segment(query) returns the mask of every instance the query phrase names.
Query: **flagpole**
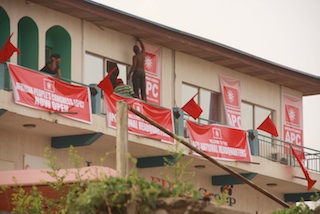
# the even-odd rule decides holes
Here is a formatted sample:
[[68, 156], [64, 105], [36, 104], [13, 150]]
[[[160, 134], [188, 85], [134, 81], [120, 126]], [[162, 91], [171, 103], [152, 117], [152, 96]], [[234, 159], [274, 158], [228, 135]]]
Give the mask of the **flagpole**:
[[286, 208], [289, 208], [290, 206], [289, 204], [272, 194], [261, 188], [245, 177], [228, 167], [220, 163], [205, 153], [195, 147], [191, 144], [187, 142], [183, 139], [176, 135], [157, 123], [152, 120], [130, 106], [128, 104], [128, 109], [135, 114], [161, 130], [167, 134], [171, 137], [180, 142], [184, 145], [202, 156], [212, 163], [223, 169], [229, 173], [255, 189], [271, 199], [275, 201], [281, 205]]
[[199, 90], [192, 98], [193, 99], [199, 94]]

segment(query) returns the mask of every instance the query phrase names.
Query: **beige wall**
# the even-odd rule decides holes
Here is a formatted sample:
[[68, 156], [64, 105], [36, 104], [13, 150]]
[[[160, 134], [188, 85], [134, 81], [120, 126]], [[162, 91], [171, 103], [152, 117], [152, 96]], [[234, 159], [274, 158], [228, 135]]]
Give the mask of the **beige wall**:
[[[36, 23], [39, 29], [39, 67], [43, 67], [45, 44], [45, 31], [55, 25], [59, 25], [66, 29], [72, 39], [72, 79], [76, 81], [82, 81], [84, 55], [86, 51], [92, 53], [109, 58], [127, 65], [131, 64], [133, 54], [132, 47], [135, 43], [133, 37], [108, 29], [97, 26], [87, 22], [37, 5], [24, 0], [1, 0], [1, 5], [10, 16], [11, 32], [15, 32], [12, 43], [17, 45], [17, 23], [24, 16], [30, 16]], [[163, 106], [169, 108], [176, 106], [181, 107], [183, 103], [181, 99], [182, 95], [181, 87], [183, 82], [199, 86], [220, 93], [219, 75], [223, 75], [241, 80], [241, 92], [242, 100], [277, 111], [275, 124], [280, 128], [281, 122], [281, 93], [286, 93], [301, 97], [301, 93], [272, 83], [254, 78], [223, 67], [207, 61], [162, 47], [161, 101]], [[13, 130], [0, 130], [0, 160], [13, 163], [16, 169], [23, 169], [23, 154], [29, 154], [43, 158], [43, 152], [46, 147], [50, 147], [51, 138], [38, 133], [32, 134], [25, 132], [17, 133]], [[8, 107], [14, 105], [8, 94], [5, 98], [0, 98], [0, 108], [11, 109], [20, 114], [29, 114], [33, 117], [68, 125], [83, 129], [102, 132], [107, 135], [115, 134], [106, 127], [104, 120], [94, 120], [92, 125], [84, 124], [54, 115], [39, 113], [35, 110], [29, 110], [24, 107]], [[237, 209], [263, 212], [280, 206], [246, 185], [235, 185], [232, 196], [238, 202], [233, 206]], [[78, 153], [85, 160], [92, 161], [94, 165], [102, 165], [115, 168], [115, 154], [110, 154], [102, 164], [99, 159], [105, 156], [105, 151], [96, 150], [89, 147], [77, 147]], [[289, 174], [282, 173], [283, 168], [269, 162], [264, 163], [265, 168], [257, 165], [241, 167], [251, 171], [266, 175], [288, 179]], [[214, 192], [220, 192], [219, 187], [212, 186], [208, 177], [203, 174], [198, 174], [195, 186], [204, 187]], [[51, 149], [65, 167], [72, 167], [69, 160], [68, 149]], [[139, 175], [148, 179], [152, 176], [162, 176], [160, 172], [166, 172], [162, 167], [150, 169], [139, 169]], [[145, 145], [149, 145], [149, 139], [132, 136], [129, 136], [129, 140]], [[17, 57], [15, 53], [11, 59], [13, 63], [17, 63]], [[168, 145], [162, 144], [158, 147], [166, 149]], [[240, 167], [235, 163], [228, 163], [234, 167]], [[299, 183], [304, 181], [294, 181]]]

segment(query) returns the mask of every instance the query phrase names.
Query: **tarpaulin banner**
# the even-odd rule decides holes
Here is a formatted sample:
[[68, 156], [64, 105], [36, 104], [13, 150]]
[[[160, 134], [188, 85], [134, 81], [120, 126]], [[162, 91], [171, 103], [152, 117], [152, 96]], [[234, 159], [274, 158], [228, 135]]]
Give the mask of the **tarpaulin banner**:
[[[302, 98], [301, 98], [286, 94], [283, 94], [282, 98], [283, 100], [283, 105], [282, 109], [283, 113], [283, 133], [284, 139], [282, 139], [286, 142], [292, 143], [293, 147], [296, 151], [297, 155], [299, 155], [300, 159], [304, 159], [304, 152], [303, 154], [302, 148], [304, 144], [303, 141], [303, 132], [302, 105]], [[286, 144], [285, 150], [285, 154], [290, 154], [291, 150], [289, 146], [287, 145]], [[298, 145], [300, 147], [295, 147], [294, 145]]]
[[[163, 108], [148, 104], [138, 99], [127, 97], [121, 96], [115, 93], [108, 97], [104, 92], [106, 102], [107, 120], [108, 127], [116, 128], [116, 105], [117, 101], [124, 100], [133, 108], [152, 120], [165, 128], [171, 132], [174, 132], [172, 109]], [[128, 110], [128, 128], [129, 132], [135, 134], [161, 140], [165, 142], [172, 143], [174, 142], [174, 139], [156, 127], [152, 125], [138, 116]]]
[[34, 71], [30, 69], [10, 63], [8, 63], [9, 72], [11, 77], [15, 103], [36, 109], [55, 112], [61, 112], [61, 116], [87, 123], [92, 123], [91, 106], [91, 100], [89, 87], [69, 84], [51, 76], [43, 73]]
[[246, 131], [241, 129], [214, 124], [202, 125], [189, 121], [188, 119], [186, 123], [190, 139], [191, 144], [195, 147], [212, 157], [214, 157], [227, 160], [251, 162], [251, 154], [248, 140]]
[[221, 93], [223, 98], [224, 108], [226, 116], [226, 121], [229, 126], [241, 128], [241, 107], [240, 86], [240, 81], [235, 79], [230, 78], [228, 77], [220, 76], [220, 81]]
[[161, 55], [161, 48], [158, 46], [154, 46], [150, 44], [146, 43], [145, 46], [145, 58], [144, 67], [146, 74], [146, 91], [147, 101], [150, 103], [155, 104], [160, 106], [161, 104], [161, 60], [162, 62]]

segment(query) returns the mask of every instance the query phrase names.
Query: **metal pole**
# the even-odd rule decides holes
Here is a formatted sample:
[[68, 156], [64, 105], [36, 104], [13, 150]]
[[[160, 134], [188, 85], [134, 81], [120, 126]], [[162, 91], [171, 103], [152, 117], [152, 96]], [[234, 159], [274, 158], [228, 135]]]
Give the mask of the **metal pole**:
[[240, 174], [228, 167], [220, 163], [205, 153], [195, 147], [181, 138], [163, 127], [147, 117], [136, 110], [129, 106], [128, 105], [128, 109], [132, 112], [156, 127], [167, 134], [171, 137], [180, 142], [187, 147], [196, 152], [205, 158], [212, 163], [223, 169], [229, 173], [255, 189], [273, 200], [280, 204], [284, 207], [289, 208], [290, 206], [289, 204], [277, 197], [268, 192], [262, 188], [261, 188]]

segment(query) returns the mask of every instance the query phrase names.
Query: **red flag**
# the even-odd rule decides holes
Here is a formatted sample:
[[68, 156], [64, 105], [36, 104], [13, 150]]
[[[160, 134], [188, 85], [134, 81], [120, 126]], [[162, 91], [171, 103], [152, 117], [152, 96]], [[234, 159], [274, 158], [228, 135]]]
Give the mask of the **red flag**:
[[259, 126], [257, 129], [259, 129], [269, 133], [276, 137], [278, 137], [278, 132], [276, 127], [270, 117], [269, 115]]
[[310, 177], [309, 173], [308, 172], [304, 166], [301, 160], [293, 148], [292, 146], [291, 148], [293, 156], [294, 155], [298, 162], [308, 182], [308, 192], [317, 181], [316, 180], [312, 180]]
[[5, 44], [0, 51], [0, 62], [3, 64], [11, 57], [14, 52], [17, 52], [19, 54], [21, 53], [19, 49], [14, 46], [10, 41], [11, 37], [12, 37], [13, 33], [12, 33]]
[[100, 88], [109, 96], [112, 94], [113, 94], [113, 86], [111, 82], [110, 77], [112, 74], [117, 68], [118, 67], [116, 67], [112, 69], [108, 74], [97, 86]]
[[194, 97], [198, 95], [198, 93], [190, 99], [191, 100], [187, 102], [181, 109], [187, 113], [195, 119], [196, 119], [200, 116], [203, 111], [201, 107], [194, 101]]

